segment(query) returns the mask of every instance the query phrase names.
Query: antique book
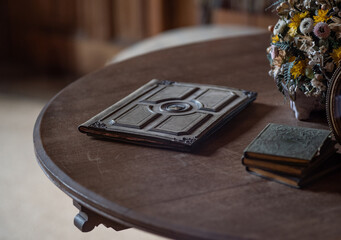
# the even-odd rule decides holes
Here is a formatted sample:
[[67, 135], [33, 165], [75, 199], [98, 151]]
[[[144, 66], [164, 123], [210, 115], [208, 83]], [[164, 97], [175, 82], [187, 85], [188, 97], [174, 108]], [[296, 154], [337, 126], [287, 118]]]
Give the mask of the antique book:
[[277, 161], [288, 163], [294, 163], [308, 166], [309, 163], [317, 160], [324, 156], [320, 153], [325, 151], [331, 138], [331, 131], [327, 130], [282, 125], [270, 123], [265, 128], [250, 144], [244, 151], [244, 158], [255, 159]]
[[225, 87], [209, 85], [163, 81], [154, 79], [113, 105], [98, 114], [79, 126], [81, 132], [92, 136], [105, 138], [137, 144], [166, 148], [184, 151], [190, 151], [201, 142], [221, 127], [249, 104], [256, 99], [257, 94], [253, 92]]
[[255, 168], [259, 168], [270, 171], [275, 171], [280, 173], [289, 174], [298, 177], [302, 177], [308, 175], [316, 169], [320, 167], [324, 162], [326, 160], [336, 153], [336, 149], [335, 146], [336, 142], [331, 140], [327, 143], [327, 145], [320, 154], [318, 161], [314, 161], [307, 163], [309, 164], [304, 164], [288, 162], [274, 161], [268, 160], [256, 159], [245, 157], [242, 158], [242, 162], [244, 166]]
[[246, 167], [247, 171], [258, 176], [271, 180], [291, 186], [291, 187], [300, 188], [304, 187], [318, 179], [328, 174], [341, 168], [341, 154], [335, 154], [328, 159], [318, 168], [314, 171], [307, 175], [303, 177], [298, 177], [273, 171], [268, 171], [263, 169], [250, 167]]

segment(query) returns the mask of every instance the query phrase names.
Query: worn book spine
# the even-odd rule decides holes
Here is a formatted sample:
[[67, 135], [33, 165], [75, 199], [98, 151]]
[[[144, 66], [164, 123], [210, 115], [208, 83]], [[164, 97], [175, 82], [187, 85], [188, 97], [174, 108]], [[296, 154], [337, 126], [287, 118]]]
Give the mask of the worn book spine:
[[297, 188], [301, 188], [302, 186], [300, 183], [300, 179], [297, 177], [281, 175], [274, 172], [268, 171], [261, 169], [257, 168], [247, 167], [246, 170], [250, 173], [263, 178], [281, 183], [291, 187]]
[[277, 182], [296, 188], [303, 188], [326, 175], [331, 173], [337, 170], [341, 169], [341, 153], [336, 153], [331, 157], [322, 165], [312, 173], [303, 177], [298, 177], [285, 174], [274, 171], [268, 171], [263, 169], [251, 167], [245, 167], [248, 172], [263, 178]]
[[323, 150], [317, 161], [310, 162], [307, 164], [300, 164], [288, 162], [273, 161], [271, 160], [255, 159], [244, 157], [242, 159], [242, 164], [248, 167], [252, 167], [270, 171], [274, 171], [299, 177], [303, 177], [309, 174], [314, 171], [322, 165], [332, 156], [336, 153], [335, 141], [330, 141]]
[[299, 177], [303, 174], [306, 167], [302, 166], [296, 166], [284, 164], [280, 164], [276, 162], [259, 160], [257, 159], [252, 159], [243, 157], [242, 162], [243, 165], [247, 167], [254, 168], [258, 168], [269, 171], [275, 171], [288, 174]]

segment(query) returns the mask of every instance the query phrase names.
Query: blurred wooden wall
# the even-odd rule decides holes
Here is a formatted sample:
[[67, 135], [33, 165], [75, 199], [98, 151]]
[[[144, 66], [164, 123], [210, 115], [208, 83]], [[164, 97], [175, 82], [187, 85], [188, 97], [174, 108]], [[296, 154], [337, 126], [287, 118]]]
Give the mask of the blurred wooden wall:
[[164, 0], [0, 0], [1, 34], [0, 40], [2, 55], [15, 61], [28, 62], [33, 66], [51, 71], [66, 71], [83, 74], [98, 68], [123, 48], [143, 39], [171, 28], [193, 25], [197, 23], [196, 9], [197, 5], [197, 0], [174, 0], [170, 1]]
[[[82, 74], [92, 71], [100, 67], [122, 49], [147, 37], [152, 36], [169, 29], [199, 24], [200, 12], [203, 2], [216, 3], [211, 19], [215, 23], [235, 23], [262, 26], [267, 24], [263, 17], [258, 18], [261, 14], [257, 14], [254, 18], [250, 18], [250, 13], [241, 9], [234, 9], [235, 7], [248, 6], [247, 2], [257, 2], [260, 7], [260, 1], [265, 2], [266, 0], [145, 0], [0, 0], [0, 55], [1, 59], [24, 62], [39, 69], [56, 72], [68, 72]], [[235, 6], [229, 3], [234, 1]]]
[[216, 8], [213, 12], [212, 17], [212, 22], [219, 24], [227, 24], [225, 23], [240, 25], [255, 26], [253, 27], [267, 28], [268, 25], [272, 25], [276, 23], [278, 18], [273, 8], [265, 10], [275, 2], [275, 0], [216, 0], [221, 3], [220, 7]]
[[6, 0], [0, 0], [0, 60], [3, 61], [9, 57], [10, 53], [9, 44], [10, 46], [9, 29], [9, 18], [7, 10], [8, 9], [7, 2]]

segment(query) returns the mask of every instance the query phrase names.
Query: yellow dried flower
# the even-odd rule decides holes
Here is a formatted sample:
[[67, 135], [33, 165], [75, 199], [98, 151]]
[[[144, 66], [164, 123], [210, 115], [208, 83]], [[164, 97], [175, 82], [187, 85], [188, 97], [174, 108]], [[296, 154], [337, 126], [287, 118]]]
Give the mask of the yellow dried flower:
[[304, 74], [306, 65], [306, 62], [303, 60], [296, 62], [292, 68], [291, 70], [291, 74], [294, 78], [295, 79], [300, 76]]
[[331, 55], [335, 64], [339, 65], [339, 63], [341, 59], [341, 47], [338, 48], [333, 50], [333, 52], [329, 55]]
[[272, 37], [272, 43], [275, 43], [279, 41], [280, 40], [278, 35], [276, 35]]
[[306, 17], [309, 13], [307, 10], [306, 12], [300, 13], [299, 16], [301, 20]]
[[331, 17], [332, 16], [327, 16], [327, 14], [329, 10], [324, 10], [320, 9], [319, 11], [318, 9], [318, 15], [313, 17], [314, 19], [315, 24], [317, 24], [319, 22], [324, 22], [328, 21]]
[[294, 37], [297, 33], [297, 29], [298, 29], [302, 20], [303, 19], [307, 16], [309, 12], [306, 12], [302, 13], [298, 13], [294, 15], [291, 19], [289, 25], [288, 23], [289, 28], [290, 28], [288, 32], [290, 36]]

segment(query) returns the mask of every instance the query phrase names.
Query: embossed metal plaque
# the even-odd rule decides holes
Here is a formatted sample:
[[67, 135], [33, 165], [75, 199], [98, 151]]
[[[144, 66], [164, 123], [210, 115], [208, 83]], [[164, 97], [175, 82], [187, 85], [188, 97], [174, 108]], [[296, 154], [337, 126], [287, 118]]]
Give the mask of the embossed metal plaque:
[[257, 93], [218, 86], [174, 82], [168, 81], [152, 80], [134, 92], [89, 120], [78, 127], [80, 131], [96, 137], [102, 137], [139, 144], [168, 148], [184, 151], [189, 151], [200, 142], [210, 135], [244, 108], [256, 98]]

